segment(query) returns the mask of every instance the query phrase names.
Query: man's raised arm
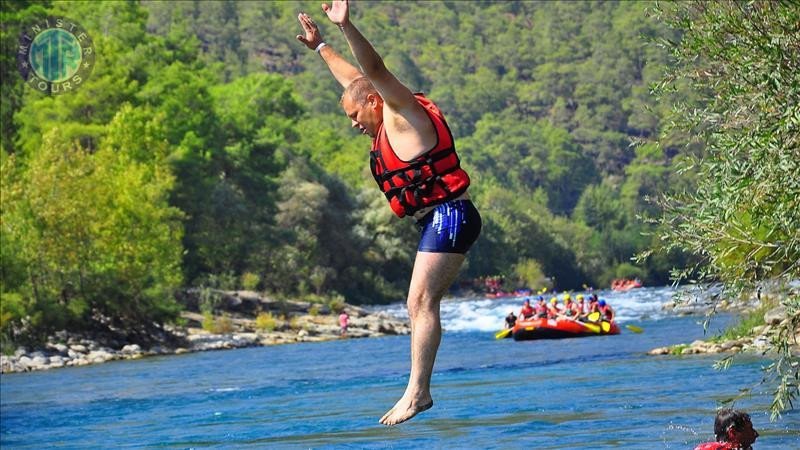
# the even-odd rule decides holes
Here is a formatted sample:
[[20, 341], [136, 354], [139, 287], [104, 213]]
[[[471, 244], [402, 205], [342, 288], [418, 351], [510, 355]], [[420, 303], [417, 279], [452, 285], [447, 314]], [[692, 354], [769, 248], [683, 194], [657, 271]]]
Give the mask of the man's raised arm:
[[298, 19], [306, 35], [297, 35], [296, 38], [310, 49], [317, 51], [325, 62], [333, 75], [342, 87], [346, 87], [355, 79], [364, 76], [360, 71], [346, 60], [331, 47], [323, 41], [317, 25], [313, 21], [306, 13], [299, 13]]
[[322, 8], [332, 22], [338, 25], [343, 32], [352, 52], [365, 74], [376, 88], [387, 105], [393, 110], [399, 112], [410, 108], [421, 114], [420, 119], [428, 121], [424, 111], [418, 104], [412, 92], [395, 77], [385, 66], [382, 59], [370, 43], [349, 20], [349, 5], [347, 0], [333, 0], [331, 7], [323, 3]]

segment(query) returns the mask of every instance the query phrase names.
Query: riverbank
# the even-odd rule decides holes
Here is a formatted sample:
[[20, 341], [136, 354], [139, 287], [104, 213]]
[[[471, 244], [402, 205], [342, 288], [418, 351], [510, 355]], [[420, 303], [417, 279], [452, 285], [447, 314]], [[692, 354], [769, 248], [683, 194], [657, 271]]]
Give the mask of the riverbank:
[[[178, 296], [188, 309], [181, 314], [180, 325], [169, 325], [147, 337], [148, 344], [126, 342], [117, 335], [107, 333], [89, 334], [76, 334], [63, 331], [50, 336], [43, 347], [31, 349], [20, 347], [11, 355], [0, 356], [0, 372], [6, 373], [45, 370], [102, 363], [113, 360], [136, 359], [151, 356], [305, 342], [315, 342], [346, 338], [362, 338], [410, 334], [409, 325], [384, 313], [372, 313], [361, 307], [347, 304], [337, 305], [336, 311], [325, 305], [299, 301], [272, 299], [251, 291], [186, 290]], [[202, 296], [214, 295], [218, 303], [213, 314], [200, 314], [199, 309]], [[346, 336], [342, 337], [338, 319], [339, 309], [344, 307], [350, 318]]]
[[[721, 335], [702, 340], [695, 340], [690, 343], [683, 343], [651, 349], [648, 355], [682, 355], [750, 352], [765, 353], [773, 340], [779, 339], [786, 340], [793, 355], [800, 357], [800, 311], [791, 316], [784, 305], [771, 307], [767, 304], [758, 306], [754, 308], [741, 310], [744, 318], [740, 324], [731, 328]], [[782, 330], [790, 330], [790, 332], [781, 334]]]

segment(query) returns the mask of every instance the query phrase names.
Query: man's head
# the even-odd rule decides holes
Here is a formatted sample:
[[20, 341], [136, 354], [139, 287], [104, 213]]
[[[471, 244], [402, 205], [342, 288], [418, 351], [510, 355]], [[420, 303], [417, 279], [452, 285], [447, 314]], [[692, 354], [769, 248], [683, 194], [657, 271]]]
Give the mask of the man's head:
[[530, 304], [530, 300], [529, 298], [525, 298], [523, 303], [524, 305], [529, 306]]
[[718, 442], [726, 442], [738, 445], [738, 448], [749, 449], [759, 435], [754, 429], [749, 415], [741, 411], [730, 409], [721, 409], [717, 414], [714, 427], [716, 438]]
[[351, 126], [372, 137], [376, 137], [378, 129], [383, 120], [382, 113], [383, 100], [371, 82], [365, 77], [361, 77], [352, 81], [345, 89], [340, 101], [345, 113], [351, 120]]

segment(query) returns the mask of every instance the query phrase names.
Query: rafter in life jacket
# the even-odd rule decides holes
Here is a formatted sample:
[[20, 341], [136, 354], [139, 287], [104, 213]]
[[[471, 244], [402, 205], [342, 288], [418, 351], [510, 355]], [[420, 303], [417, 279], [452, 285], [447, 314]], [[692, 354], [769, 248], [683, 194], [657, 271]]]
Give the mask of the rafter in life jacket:
[[455, 150], [454, 140], [442, 113], [436, 105], [421, 94], [415, 94], [417, 100], [427, 113], [435, 127], [437, 142], [433, 148], [411, 161], [404, 161], [399, 158], [389, 142], [385, 127], [381, 124], [373, 141], [370, 157], [370, 167], [375, 180], [387, 199], [393, 212], [400, 217], [411, 215], [423, 208], [446, 202], [463, 194], [470, 184], [469, 176], [460, 166], [460, 161]]

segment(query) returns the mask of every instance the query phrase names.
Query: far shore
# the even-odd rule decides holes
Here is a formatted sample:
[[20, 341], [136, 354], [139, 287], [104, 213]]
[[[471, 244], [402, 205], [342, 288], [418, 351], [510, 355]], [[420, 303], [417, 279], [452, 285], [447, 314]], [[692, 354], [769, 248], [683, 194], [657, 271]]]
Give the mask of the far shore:
[[[346, 304], [336, 305], [333, 311], [329, 306], [300, 301], [271, 299], [253, 291], [211, 291], [219, 300], [213, 314], [200, 314], [200, 291], [191, 289], [180, 293], [179, 298], [186, 308], [176, 325], [166, 326], [147, 335], [146, 343], [123, 337], [121, 329], [116, 335], [104, 334], [76, 334], [63, 331], [51, 335], [45, 344], [36, 348], [15, 348], [13, 354], [0, 356], [0, 373], [4, 374], [97, 364], [115, 360], [137, 359], [150, 356], [297, 343], [411, 334], [408, 322], [395, 318], [384, 312], [375, 313], [358, 306]], [[714, 353], [764, 352], [778, 331], [792, 320], [784, 306], [775, 306], [762, 313], [763, 318], [739, 334], [725, 338], [717, 337], [652, 349], [649, 355], [684, 355]], [[671, 301], [664, 304], [663, 308], [680, 315], [703, 315], [709, 313], [710, 303], [675, 303]], [[717, 310], [751, 312], [762, 306], [760, 300], [754, 295], [741, 301], [716, 305]], [[800, 327], [796, 327], [789, 339], [792, 353], [800, 356]], [[349, 322], [346, 334], [342, 335], [337, 316], [343, 310], [348, 312]]]
[[[0, 373], [25, 372], [102, 363], [114, 360], [136, 359], [150, 356], [306, 342], [316, 342], [340, 339], [361, 338], [410, 334], [409, 324], [383, 313], [372, 313], [358, 306], [346, 304], [339, 305], [336, 312], [326, 306], [299, 301], [269, 299], [254, 291], [214, 291], [221, 303], [212, 315], [198, 312], [198, 290], [187, 290], [181, 295], [188, 308], [181, 315], [181, 326], [167, 326], [148, 337], [150, 344], [132, 343], [116, 336], [77, 334], [62, 331], [51, 336], [43, 347], [34, 349], [17, 348], [12, 355], [0, 355]], [[348, 328], [344, 336], [337, 321], [341, 308], [349, 314]]]

